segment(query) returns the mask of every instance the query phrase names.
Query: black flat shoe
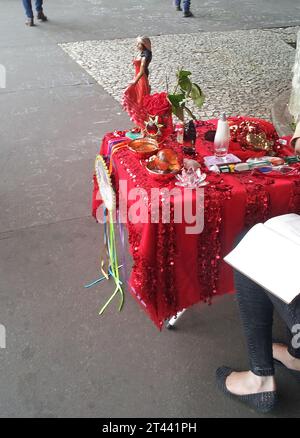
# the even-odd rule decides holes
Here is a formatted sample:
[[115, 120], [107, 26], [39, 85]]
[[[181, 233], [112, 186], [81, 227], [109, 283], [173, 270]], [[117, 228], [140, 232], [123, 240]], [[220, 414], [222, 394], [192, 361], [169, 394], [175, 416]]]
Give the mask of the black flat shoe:
[[274, 364], [287, 370], [288, 370], [291, 375], [300, 383], [300, 371], [294, 370], [291, 369], [287, 367], [280, 361], [274, 358], [273, 357]]
[[182, 8], [180, 6], [176, 6], [176, 11], [182, 11]]
[[[280, 361], [274, 358], [273, 359], [274, 364], [289, 371], [289, 372], [300, 384], [300, 371], [294, 370], [291, 369], [287, 367]], [[286, 342], [279, 340], [273, 340], [273, 344], [280, 344], [286, 346], [287, 346]]]
[[243, 395], [236, 395], [232, 393], [227, 389], [226, 384], [226, 379], [232, 372], [236, 371], [226, 366], [224, 366], [217, 369], [216, 374], [217, 383], [220, 390], [227, 396], [238, 401], [242, 402], [250, 407], [255, 409], [258, 413], [267, 413], [271, 411], [275, 406], [277, 402], [277, 392], [275, 391], [257, 393], [253, 394]]

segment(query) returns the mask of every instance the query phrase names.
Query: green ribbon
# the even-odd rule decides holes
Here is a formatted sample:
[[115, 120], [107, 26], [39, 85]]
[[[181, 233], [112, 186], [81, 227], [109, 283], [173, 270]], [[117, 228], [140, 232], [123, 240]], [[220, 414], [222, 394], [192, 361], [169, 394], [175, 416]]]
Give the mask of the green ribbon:
[[[109, 229], [108, 238], [109, 260], [109, 265], [111, 276], [114, 281], [116, 286], [114, 291], [110, 298], [106, 302], [100, 310], [98, 315], [102, 315], [108, 306], [118, 293], [120, 294], [120, 301], [118, 310], [121, 311], [123, 307], [124, 301], [124, 293], [122, 287], [121, 288], [122, 283], [119, 276], [119, 269], [117, 252], [116, 247], [116, 242], [113, 217], [113, 212], [109, 210]], [[104, 210], [104, 214], [106, 213]]]

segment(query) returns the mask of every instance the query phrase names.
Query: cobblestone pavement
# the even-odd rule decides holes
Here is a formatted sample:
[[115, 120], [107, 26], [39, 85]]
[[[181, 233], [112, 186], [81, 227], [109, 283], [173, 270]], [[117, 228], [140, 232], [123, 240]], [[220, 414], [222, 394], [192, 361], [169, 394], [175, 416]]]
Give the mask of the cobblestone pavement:
[[[199, 84], [206, 96], [206, 101], [201, 110], [195, 110], [195, 114], [202, 119], [212, 118], [224, 111], [229, 115], [250, 115], [270, 119], [270, 109], [275, 98], [284, 91], [290, 89], [295, 52], [293, 46], [299, 26], [285, 29], [249, 30], [226, 32], [212, 32], [176, 35], [168, 35], [152, 37], [153, 49], [153, 60], [150, 67], [150, 80], [153, 92], [166, 90], [166, 78], [168, 78], [169, 90], [173, 90], [176, 68], [183, 67], [191, 71], [193, 81]], [[60, 45], [63, 49], [95, 79], [110, 94], [120, 102], [122, 92], [133, 76], [131, 61], [135, 53], [135, 40], [131, 38], [119, 40], [74, 42]]]

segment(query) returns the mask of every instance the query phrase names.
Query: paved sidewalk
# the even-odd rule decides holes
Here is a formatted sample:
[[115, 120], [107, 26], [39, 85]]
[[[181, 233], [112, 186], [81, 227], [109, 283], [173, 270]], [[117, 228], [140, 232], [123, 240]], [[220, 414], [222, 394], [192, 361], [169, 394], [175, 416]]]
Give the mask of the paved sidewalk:
[[[90, 218], [91, 180], [94, 159], [101, 138], [107, 131], [127, 128], [129, 121], [118, 102], [91, 76], [67, 55], [58, 44], [80, 41], [112, 41], [113, 48], [119, 38], [129, 55], [129, 46], [136, 34], [148, 33], [168, 49], [172, 33], [182, 42], [182, 34], [189, 41], [207, 44], [208, 34], [199, 32], [220, 32], [220, 40], [225, 48], [226, 38], [231, 38], [235, 47], [234, 31], [244, 31], [243, 49], [248, 36], [246, 30], [300, 25], [299, 2], [274, 0], [266, 2], [233, 0], [193, 2], [194, 19], [185, 20], [175, 12], [169, 1], [111, 0], [44, 0], [50, 21], [30, 29], [25, 27], [21, 0], [0, 0], [0, 63], [7, 68], [7, 88], [0, 91], [0, 323], [6, 327], [6, 349], [0, 349], [0, 417], [25, 417], [259, 417], [256, 413], [223, 397], [216, 388], [214, 373], [217, 366], [225, 364], [247, 368], [247, 360], [241, 327], [233, 295], [220, 298], [211, 306], [197, 305], [183, 316], [176, 331], [159, 333], [131, 297], [127, 297], [124, 310], [119, 314], [114, 304], [102, 318], [97, 311], [112, 291], [109, 283], [88, 292], [82, 287], [99, 274], [99, 253], [103, 250], [102, 229]], [[283, 370], [278, 370], [278, 383], [282, 402], [270, 417], [299, 417], [300, 395], [295, 383]], [[293, 50], [281, 40], [293, 41], [295, 28], [279, 31], [280, 36], [265, 32], [266, 41], [277, 42], [276, 54], [284, 61], [277, 74], [271, 65], [276, 81], [283, 79], [283, 88], [288, 83], [283, 76], [285, 71], [288, 76]], [[276, 318], [275, 334], [280, 336], [285, 330]], [[249, 41], [255, 41], [260, 32], [249, 31]], [[217, 34], [212, 34], [211, 47], [216, 44]]]
[[[171, 90], [175, 87], [175, 72], [181, 67], [192, 72], [192, 80], [199, 84], [206, 96], [206, 101], [201, 110], [194, 109], [195, 115], [203, 120], [218, 116], [224, 111], [229, 115], [247, 115], [267, 119], [271, 119], [271, 108], [274, 100], [283, 92], [291, 89], [292, 69], [295, 57], [295, 49], [287, 43], [295, 40], [299, 27], [294, 28], [280, 29], [195, 33], [175, 35], [164, 35], [152, 38], [153, 48], [153, 59], [150, 66], [150, 81], [153, 92], [166, 90], [166, 79]], [[135, 53], [135, 39], [123, 39], [121, 40], [87, 41], [64, 44], [60, 46], [99, 83], [111, 95], [120, 102], [123, 91], [133, 77], [134, 71], [131, 61]]]

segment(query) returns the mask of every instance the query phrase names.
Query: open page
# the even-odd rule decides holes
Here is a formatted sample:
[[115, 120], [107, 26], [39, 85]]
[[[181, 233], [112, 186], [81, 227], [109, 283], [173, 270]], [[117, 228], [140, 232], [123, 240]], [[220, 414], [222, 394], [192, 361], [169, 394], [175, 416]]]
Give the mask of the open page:
[[263, 224], [257, 224], [251, 229], [233, 251], [224, 258], [225, 261], [239, 271], [285, 302], [290, 303], [296, 296], [300, 294], [300, 277], [299, 273], [300, 255], [300, 245], [292, 241]]
[[296, 243], [300, 245], [300, 215], [292, 213], [293, 214], [288, 214], [275, 217], [266, 221], [264, 225], [269, 228]]

